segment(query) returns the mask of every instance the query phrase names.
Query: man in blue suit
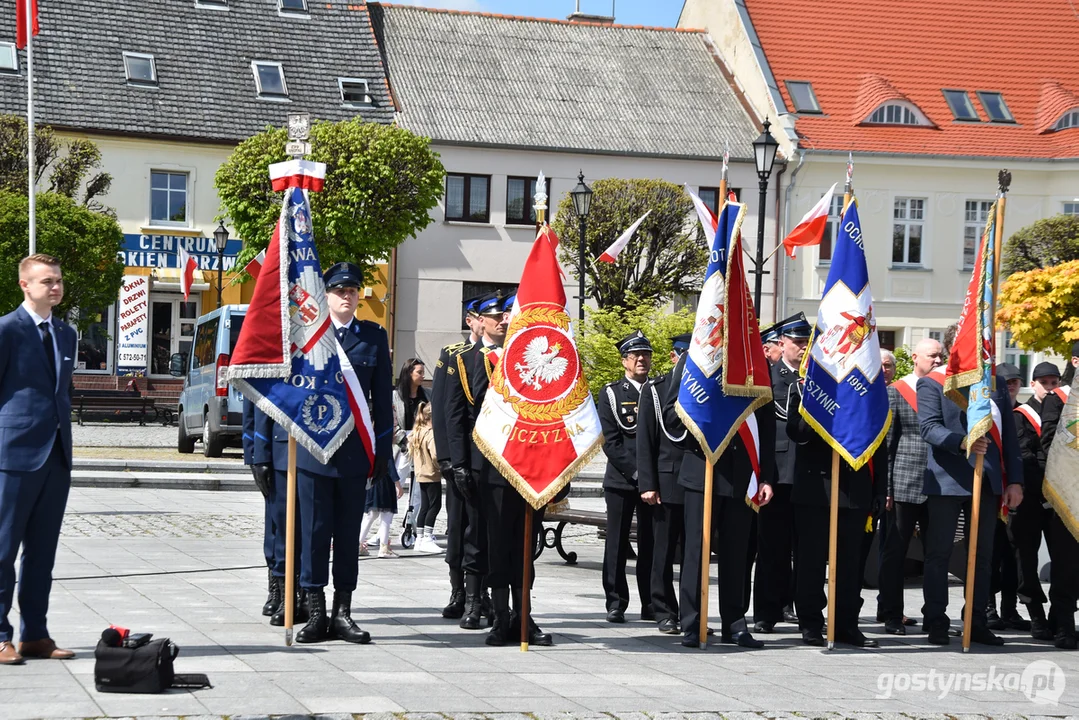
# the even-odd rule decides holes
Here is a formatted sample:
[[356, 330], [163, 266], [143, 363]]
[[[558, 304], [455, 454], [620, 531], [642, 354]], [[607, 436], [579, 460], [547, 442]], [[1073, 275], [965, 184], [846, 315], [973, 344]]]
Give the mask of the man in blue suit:
[[[351, 618], [351, 596], [357, 584], [360, 530], [366, 495], [366, 482], [371, 470], [358, 430], [353, 431], [325, 466], [297, 443], [297, 479], [301, 532], [300, 585], [306, 595], [307, 624], [295, 635], [298, 643], [312, 643], [335, 638], [359, 644], [370, 642], [370, 634], [360, 629]], [[387, 334], [379, 324], [354, 319], [364, 275], [353, 263], [337, 263], [323, 274], [333, 329], [364, 390], [363, 400], [370, 403], [375, 437], [374, 478], [387, 473], [392, 437], [392, 377]], [[276, 488], [287, 488], [288, 432], [277, 424], [272, 424], [272, 441], [262, 441], [256, 436], [256, 445], [270, 445]], [[334, 553], [333, 572], [334, 595], [331, 615], [327, 617], [324, 589], [329, 582], [331, 544]], [[280, 527], [284, 527], [286, 511], [279, 507]]]
[[[77, 345], [76, 332], [51, 312], [63, 300], [63, 281], [58, 259], [40, 254], [24, 258], [19, 265], [19, 281], [25, 300], [16, 310], [0, 318], [0, 664], [20, 664], [27, 658], [71, 659], [75, 653], [58, 648], [48, 633], [46, 621], [54, 562], [71, 479], [72, 451], [70, 386]], [[15, 588], [15, 561], [21, 545], [23, 551], [18, 594], [21, 620], [19, 649], [12, 644], [13, 629], [8, 620]]]
[[948, 601], [948, 566], [960, 512], [970, 512], [976, 454], [984, 454], [983, 478], [977, 546], [971, 640], [981, 644], [1002, 645], [1004, 641], [987, 628], [987, 613], [995, 521], [1002, 493], [1009, 508], [1017, 508], [1023, 496], [1023, 465], [1010, 404], [1006, 394], [994, 393], [992, 399], [1000, 416], [1000, 445], [991, 433], [977, 440], [967, 453], [967, 413], [944, 395], [939, 372], [917, 380], [918, 419], [922, 438], [930, 445], [923, 490], [927, 498], [928, 530], [925, 545], [923, 624], [931, 644], [949, 644], [950, 621], [946, 613]]

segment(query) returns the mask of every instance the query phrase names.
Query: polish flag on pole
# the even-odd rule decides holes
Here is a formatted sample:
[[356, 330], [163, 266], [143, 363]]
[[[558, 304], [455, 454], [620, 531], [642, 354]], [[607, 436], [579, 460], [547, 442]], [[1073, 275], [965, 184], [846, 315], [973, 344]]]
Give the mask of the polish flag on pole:
[[686, 191], [690, 196], [693, 203], [705, 235], [705, 240], [708, 248], [712, 248], [717, 230], [718, 222], [716, 217], [702, 200], [686, 185]]
[[291, 188], [297, 188], [313, 192], [318, 192], [322, 190], [324, 185], [326, 168], [325, 164], [301, 159], [296, 159], [273, 164], [270, 167], [270, 173], [272, 188], [276, 193]]
[[244, 268], [244, 271], [252, 277], [257, 280], [258, 277], [266, 257], [266, 250], [262, 249]]
[[[32, 27], [32, 35], [37, 36], [40, 30], [38, 16], [38, 4], [37, 0], [15, 0], [16, 4], [16, 48], [21, 49], [26, 47], [28, 40], [27, 28], [29, 23]], [[27, 22], [27, 5], [30, 4], [30, 23]]]
[[621, 252], [627, 245], [640, 225], [651, 212], [651, 210], [649, 210], [629, 227], [626, 231], [597, 258], [601, 262], [614, 263]]
[[796, 247], [817, 245], [821, 243], [826, 226], [834, 192], [837, 184], [833, 185], [814, 207], [809, 210], [798, 224], [783, 241], [784, 250], [790, 258], [796, 257]]
[[197, 262], [186, 250], [181, 244], [178, 248], [178, 267], [180, 271], [180, 282], [185, 301], [187, 301], [193, 283], [194, 273], [197, 267]]

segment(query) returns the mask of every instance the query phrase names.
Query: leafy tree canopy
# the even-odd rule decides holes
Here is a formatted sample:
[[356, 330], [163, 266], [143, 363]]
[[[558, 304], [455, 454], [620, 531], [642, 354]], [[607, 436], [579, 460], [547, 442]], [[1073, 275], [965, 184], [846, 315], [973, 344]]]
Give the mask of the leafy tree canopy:
[[[593, 197], [587, 220], [585, 244], [586, 268], [586, 295], [594, 299], [600, 308], [632, 308], [631, 302], [643, 302], [648, 305], [670, 300], [676, 295], [698, 293], [708, 258], [703, 233], [695, 219], [692, 202], [682, 187], [665, 181], [637, 179], [601, 179], [592, 184]], [[579, 220], [575, 212], [571, 196], [567, 194], [560, 204], [553, 227], [560, 239], [560, 260], [579, 280]], [[652, 211], [614, 264], [597, 262], [596, 258], [634, 222], [648, 210]]]
[[670, 360], [671, 342], [670, 338], [691, 331], [694, 323], [694, 312], [688, 308], [671, 314], [664, 305], [646, 303], [630, 295], [624, 308], [618, 306], [594, 310], [587, 308], [584, 337], [578, 340], [578, 348], [586, 376], [593, 394], [599, 393], [603, 386], [624, 376], [624, 370], [616, 343], [638, 329], [644, 333], [654, 347], [652, 377], [671, 371], [672, 365]]
[[1006, 242], [1002, 255], [1002, 263], [1005, 274], [1052, 267], [1068, 261], [1079, 260], [1079, 216], [1059, 215], [1040, 220], [1014, 233]]
[[1079, 339], [1079, 260], [1073, 260], [1051, 267], [1013, 273], [1001, 287], [997, 320], [1009, 329], [1017, 346], [1026, 350], [1041, 351], [1052, 351], [1070, 358], [1072, 343]]
[[[376, 263], [383, 260], [392, 249], [433, 222], [428, 212], [441, 197], [445, 172], [437, 154], [430, 149], [430, 140], [400, 128], [355, 120], [314, 123], [311, 130], [312, 160], [328, 165], [324, 191], [310, 194], [315, 236], [323, 268], [341, 260], [359, 264], [370, 277]], [[286, 129], [271, 127], [241, 143], [216, 174], [215, 183], [223, 209], [245, 246], [237, 261], [240, 267], [268, 245], [280, 211], [281, 194], [273, 192], [267, 169], [270, 164], [287, 160], [284, 149], [287, 138]]]

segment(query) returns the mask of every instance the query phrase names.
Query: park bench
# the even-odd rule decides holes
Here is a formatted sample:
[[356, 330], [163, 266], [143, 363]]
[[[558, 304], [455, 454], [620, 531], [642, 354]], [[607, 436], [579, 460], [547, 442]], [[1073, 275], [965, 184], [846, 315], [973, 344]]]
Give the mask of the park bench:
[[[576, 552], [566, 552], [563, 546], [563, 533], [566, 526], [570, 524], [577, 524], [598, 527], [597, 536], [601, 538], [605, 537], [606, 520], [606, 512], [573, 509], [567, 505], [547, 510], [544, 519], [544, 523], [556, 523], [555, 527], [544, 527], [538, 539], [535, 551], [535, 558], [539, 557], [545, 547], [554, 548], [567, 564], [576, 564], [578, 557]], [[636, 543], [637, 520], [635, 516], [631, 523], [630, 540]]]
[[78, 424], [83, 425], [85, 414], [113, 415], [119, 413], [137, 413], [140, 425], [145, 425], [147, 411], [153, 411], [157, 417], [154, 399], [127, 391], [97, 390], [75, 390], [72, 396], [72, 409], [78, 419]]

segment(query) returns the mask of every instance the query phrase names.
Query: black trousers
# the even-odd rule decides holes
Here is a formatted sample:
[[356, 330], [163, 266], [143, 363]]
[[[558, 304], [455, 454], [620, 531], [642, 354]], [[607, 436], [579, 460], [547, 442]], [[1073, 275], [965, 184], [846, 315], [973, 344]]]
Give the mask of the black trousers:
[[663, 503], [652, 507], [653, 548], [651, 580], [651, 604], [658, 620], [666, 618], [677, 620], [679, 606], [674, 584], [674, 564], [682, 565], [682, 558], [677, 556], [677, 550], [684, 534], [683, 504]]
[[652, 571], [654, 542], [652, 523], [652, 506], [643, 502], [637, 490], [620, 490], [604, 488], [604, 496], [606, 504], [606, 532], [602, 579], [607, 611], [618, 609], [625, 612], [629, 604], [629, 590], [626, 572], [626, 567], [630, 546], [630, 532], [635, 510], [637, 515], [637, 558], [635, 572], [639, 596], [642, 607], [649, 604], [651, 597], [650, 580]]
[[1015, 558], [1017, 566], [1017, 582], [1016, 593], [1023, 604], [1044, 604], [1047, 600], [1038, 575], [1038, 557], [1043, 535], [1048, 539], [1050, 534], [1050, 525], [1055, 513], [1050, 509], [1043, 507], [1041, 499], [1031, 492], [1016, 509], [1010, 512], [1008, 522], [1008, 535], [1015, 550]]
[[795, 527], [792, 504], [790, 500], [792, 485], [775, 484], [774, 497], [770, 503], [760, 508], [757, 519], [758, 532], [757, 563], [754, 578], [753, 606], [755, 620], [775, 623], [783, 620], [783, 608], [793, 601], [793, 571], [792, 562], [795, 540]]
[[421, 497], [421, 505], [419, 510], [418, 519], [415, 524], [416, 528], [434, 527], [438, 514], [441, 510], [442, 504], [442, 491], [441, 482], [420, 483]]
[[990, 587], [990, 595], [994, 596], [999, 592], [1001, 596], [1000, 601], [1001, 615], [1007, 610], [1012, 610], [1016, 609], [1018, 581], [1017, 549], [1010, 538], [1007, 523], [999, 518], [999, 505], [994, 525], [994, 541]]
[[447, 546], [445, 559], [451, 570], [471, 574], [485, 575], [488, 569], [487, 532], [483, 510], [482, 498], [477, 495], [465, 501], [452, 482], [447, 485], [446, 499], [447, 519]]
[[[712, 497], [712, 527], [719, 531], [713, 546], [718, 555], [718, 603], [723, 632], [739, 632], [746, 629], [744, 602], [745, 567], [748, 541], [754, 513], [743, 498]], [[701, 607], [702, 567], [702, 545], [704, 518], [704, 492], [687, 489], [685, 493], [684, 515], [685, 531], [685, 552], [680, 577], [680, 612], [682, 632], [686, 635], [693, 635], [699, 632]]]
[[917, 503], [895, 502], [892, 510], [887, 512], [884, 521], [887, 527], [882, 534], [883, 541], [878, 580], [879, 593], [878, 598], [878, 613], [886, 620], [901, 620], [904, 613], [904, 571], [905, 559], [916, 527], [920, 528], [922, 538], [926, 537], [928, 525], [928, 509], [926, 503]]
[[1062, 625], [1072, 627], [1077, 601], [1079, 597], [1079, 543], [1056, 513], [1052, 511], [1047, 536], [1048, 547], [1051, 560], [1051, 579], [1049, 597], [1051, 604], [1049, 619], [1052, 628], [1057, 631]]
[[[800, 628], [822, 631], [824, 627], [824, 613], [828, 600], [825, 588], [829, 543], [829, 506], [794, 505], [794, 515], [798, 539], [795, 563], [796, 579], [795, 602]], [[831, 570], [836, 573], [835, 628], [856, 629], [862, 604], [860, 569], [862, 541], [865, 530], [867, 511], [841, 508], [838, 513], [837, 538], [837, 567]]]
[[488, 538], [488, 561], [487, 584], [492, 589], [522, 587], [525, 556], [524, 520], [526, 512], [533, 512], [532, 536], [527, 557], [530, 564], [530, 588], [535, 584], [534, 550], [538, 533], [542, 531], [544, 510], [534, 511], [511, 485], [503, 481], [488, 482], [481, 486]]
[[[923, 592], [923, 626], [930, 630], [935, 624], [950, 624], [947, 612], [949, 563], [953, 548], [959, 515], [970, 507], [972, 498], [961, 496], [937, 496], [928, 497], [928, 531], [925, 538], [925, 562]], [[973, 624], [985, 626], [995, 531], [995, 519], [999, 506], [999, 500], [987, 483], [983, 486], [975, 568]]]
[[752, 592], [752, 580], [755, 560], [757, 555], [758, 535], [758, 512], [754, 511], [751, 519], [751, 523], [748, 537], [745, 570], [743, 614], [748, 614], [751, 608]]

